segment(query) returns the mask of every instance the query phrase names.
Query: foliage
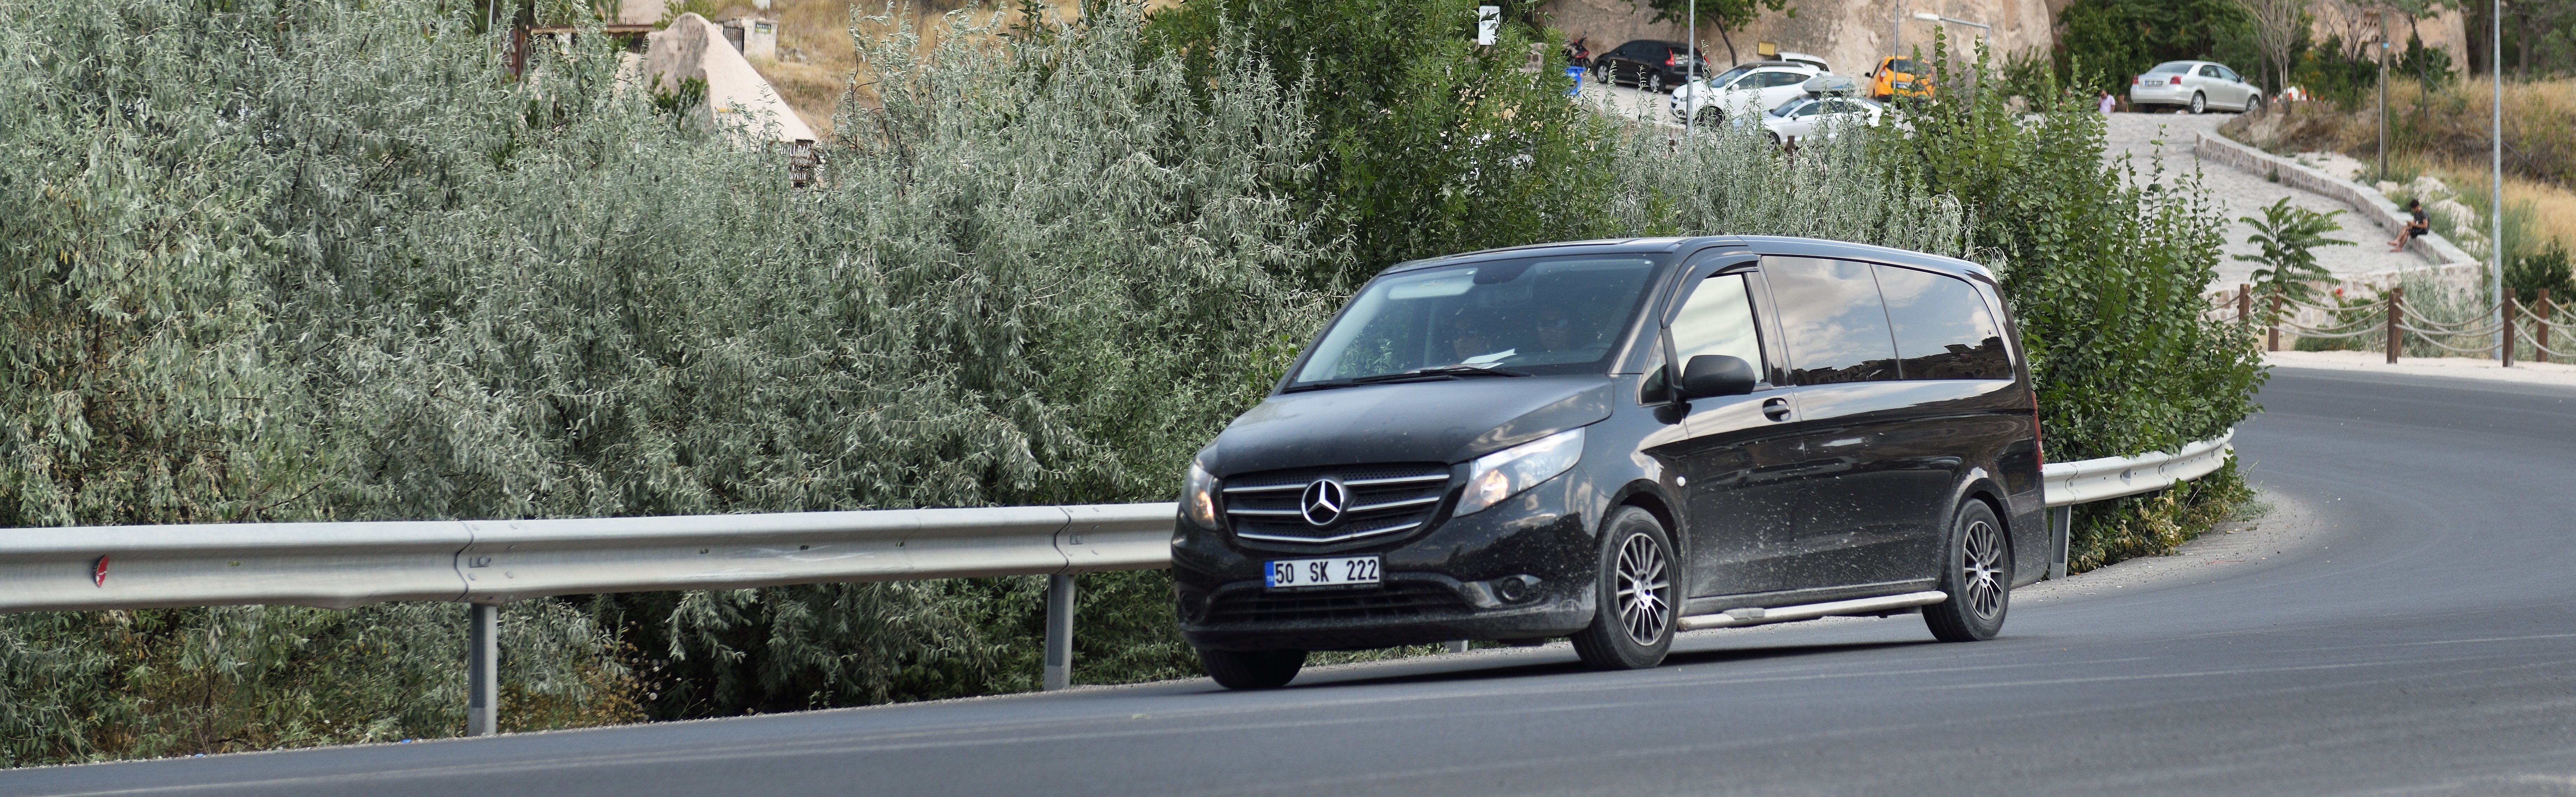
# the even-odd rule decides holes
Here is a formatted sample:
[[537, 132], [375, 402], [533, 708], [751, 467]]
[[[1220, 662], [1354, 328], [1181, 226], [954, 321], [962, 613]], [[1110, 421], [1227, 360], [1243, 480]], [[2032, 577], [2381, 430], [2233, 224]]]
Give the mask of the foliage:
[[[2224, 223], [2193, 175], [2136, 174], [2129, 165], [2103, 163], [2104, 120], [2085, 94], [2049, 87], [2031, 100], [2038, 119], [2026, 121], [2000, 91], [1954, 92], [1950, 100], [1911, 107], [1912, 135], [1878, 137], [1883, 167], [1917, 175], [1924, 185], [1975, 210], [1968, 241], [1978, 259], [1995, 263], [2032, 358], [2050, 458], [2059, 461], [2167, 450], [2221, 433], [2253, 411], [2250, 394], [2262, 378], [2258, 359], [2242, 328], [2205, 319], [2203, 292], [2213, 278]], [[1967, 63], [1948, 55], [1945, 39], [1935, 38], [1936, 77], [1947, 86], [1993, 80], [1983, 50]]]
[[2420, 82], [2429, 85], [2440, 85], [2452, 82], [2457, 75], [2453, 68], [2451, 56], [2448, 51], [2424, 46], [2420, 36], [2410, 35], [2405, 48], [2393, 65], [2393, 73], [2411, 77]]
[[2320, 212], [2291, 205], [2287, 196], [2263, 208], [2261, 217], [2246, 216], [2240, 218], [2255, 229], [2245, 242], [2259, 246], [2260, 250], [2256, 255], [2235, 255], [2233, 259], [2259, 264], [2250, 274], [2257, 293], [2293, 301], [2314, 303], [2318, 294], [2314, 283], [2334, 281], [2332, 274], [2318, 263], [2313, 249], [2319, 246], [2336, 245], [2350, 246], [2352, 242], [2329, 238], [2323, 234], [2343, 229], [2332, 218], [2342, 211]]
[[2564, 243], [2551, 239], [2516, 255], [2506, 266], [2504, 280], [2506, 288], [2514, 293], [2518, 301], [2529, 307], [2538, 300], [2538, 291], [2548, 289], [2553, 301], [2561, 304], [2576, 299], [2576, 279], [2571, 279], [2570, 252]]
[[[1555, 43], [1556, 37], [1507, 14], [1495, 46], [1484, 48], [1471, 43], [1477, 2], [1466, 0], [1387, 3], [1374, 0], [1192, 0], [1153, 15], [1149, 37], [1159, 51], [1187, 55], [1196, 75], [1209, 75], [1217, 42], [1238, 34], [1282, 88], [1305, 85], [1315, 132], [1306, 155], [1315, 167], [1282, 184], [1313, 214], [1347, 223], [1355, 256], [1342, 270], [1317, 274], [1314, 286], [1351, 288], [1381, 267], [1410, 258], [1598, 234], [1587, 209], [1619, 189], [1603, 181], [1605, 152], [1589, 147], [1583, 132], [1592, 121], [1563, 98], [1569, 87], [1558, 48], [1545, 47], [1546, 66], [1535, 74], [1521, 72], [1531, 42]], [[1223, 84], [1209, 76], [1193, 85]]]
[[1645, 0], [1655, 13], [1651, 21], [1655, 23], [1672, 22], [1682, 23], [1684, 30], [1697, 31], [1707, 26], [1715, 26], [1728, 50], [1730, 63], [1743, 60], [1736, 51], [1728, 32], [1743, 29], [1757, 19], [1764, 11], [1781, 12], [1788, 18], [1796, 19], [1797, 9], [1788, 5], [1787, 0]]
[[2258, 55], [2252, 45], [2252, 17], [2233, 0], [2074, 0], [2057, 13], [2059, 33], [2054, 57], [2058, 81], [2089, 94], [2105, 91], [2124, 95], [2130, 78], [2163, 61], [2206, 58], [2250, 68]]

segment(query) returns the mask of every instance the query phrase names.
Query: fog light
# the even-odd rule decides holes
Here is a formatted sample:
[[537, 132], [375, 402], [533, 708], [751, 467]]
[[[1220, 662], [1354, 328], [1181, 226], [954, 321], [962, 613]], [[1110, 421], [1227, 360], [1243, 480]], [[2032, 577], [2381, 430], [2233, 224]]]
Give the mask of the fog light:
[[1524, 574], [1496, 580], [1494, 589], [1497, 596], [1506, 602], [1519, 602], [1532, 594], [1540, 580], [1534, 576]]

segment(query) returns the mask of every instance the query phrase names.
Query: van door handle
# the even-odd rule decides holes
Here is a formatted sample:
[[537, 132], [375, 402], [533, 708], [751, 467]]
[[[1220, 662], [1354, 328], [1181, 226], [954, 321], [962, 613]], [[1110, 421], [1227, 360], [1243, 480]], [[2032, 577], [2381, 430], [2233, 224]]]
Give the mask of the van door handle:
[[1773, 421], [1782, 421], [1787, 419], [1790, 413], [1786, 398], [1772, 398], [1763, 402], [1762, 411], [1766, 418]]

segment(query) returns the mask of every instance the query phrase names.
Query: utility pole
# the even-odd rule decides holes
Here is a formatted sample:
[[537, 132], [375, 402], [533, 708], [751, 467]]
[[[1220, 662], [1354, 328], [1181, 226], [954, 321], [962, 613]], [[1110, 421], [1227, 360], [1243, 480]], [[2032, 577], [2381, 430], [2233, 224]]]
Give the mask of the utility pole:
[[1699, 104], [1708, 98], [1701, 97], [1703, 87], [1698, 85], [1696, 74], [1696, 37], [1698, 26], [1696, 14], [1696, 0], [1691, 0], [1687, 5], [1686, 61], [1686, 77], [1684, 88], [1689, 91], [1689, 97], [1684, 103], [1686, 139], [1695, 143], [1695, 120], [1699, 113]]
[[2502, 199], [2502, 149], [2501, 0], [2491, 0], [2491, 77], [2493, 89], [2491, 116], [2491, 208], [2490, 261], [2493, 292], [2499, 306], [2497, 348], [2500, 365], [2507, 367], [2511, 365], [2507, 336], [2512, 334], [2505, 309], [2507, 300], [2503, 283], [2503, 262], [2505, 242], [2502, 232], [2502, 219], [2505, 209]]
[[1890, 46], [1886, 52], [1891, 55], [1902, 55], [1901, 32], [1907, 16], [1903, 9], [1903, 0], [1895, 0], [1895, 17], [1892, 26], [1892, 32]]
[[2377, 53], [2378, 59], [2378, 78], [2376, 112], [2378, 120], [2377, 159], [2378, 163], [2377, 180], [2388, 180], [2387, 151], [2387, 122], [2386, 77], [2389, 46], [2388, 24], [2383, 10], [2375, 9], [2368, 13], [2377, 24], [2378, 32]]

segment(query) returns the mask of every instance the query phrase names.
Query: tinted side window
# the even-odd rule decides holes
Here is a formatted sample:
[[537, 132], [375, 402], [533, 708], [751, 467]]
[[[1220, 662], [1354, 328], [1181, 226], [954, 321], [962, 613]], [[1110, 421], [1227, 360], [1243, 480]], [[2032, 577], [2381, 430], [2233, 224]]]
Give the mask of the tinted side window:
[[1767, 75], [1766, 87], [1775, 87], [1795, 85], [1802, 83], [1807, 79], [1804, 75], [1793, 72], [1772, 72]]
[[2001, 331], [1978, 292], [1964, 281], [1953, 277], [1898, 267], [1877, 265], [1878, 279], [1893, 328], [1903, 379], [2012, 379], [2014, 373]]
[[1887, 313], [1870, 265], [1845, 261], [1806, 258], [1766, 257], [1763, 268], [1775, 302], [1788, 349], [1793, 378], [1800, 385], [1893, 380], [1900, 378]]
[[1691, 294], [1670, 325], [1674, 348], [1679, 363], [1686, 365], [1692, 357], [1703, 355], [1730, 355], [1744, 360], [1758, 373], [1766, 373], [1745, 278], [1741, 273], [1707, 277]]

